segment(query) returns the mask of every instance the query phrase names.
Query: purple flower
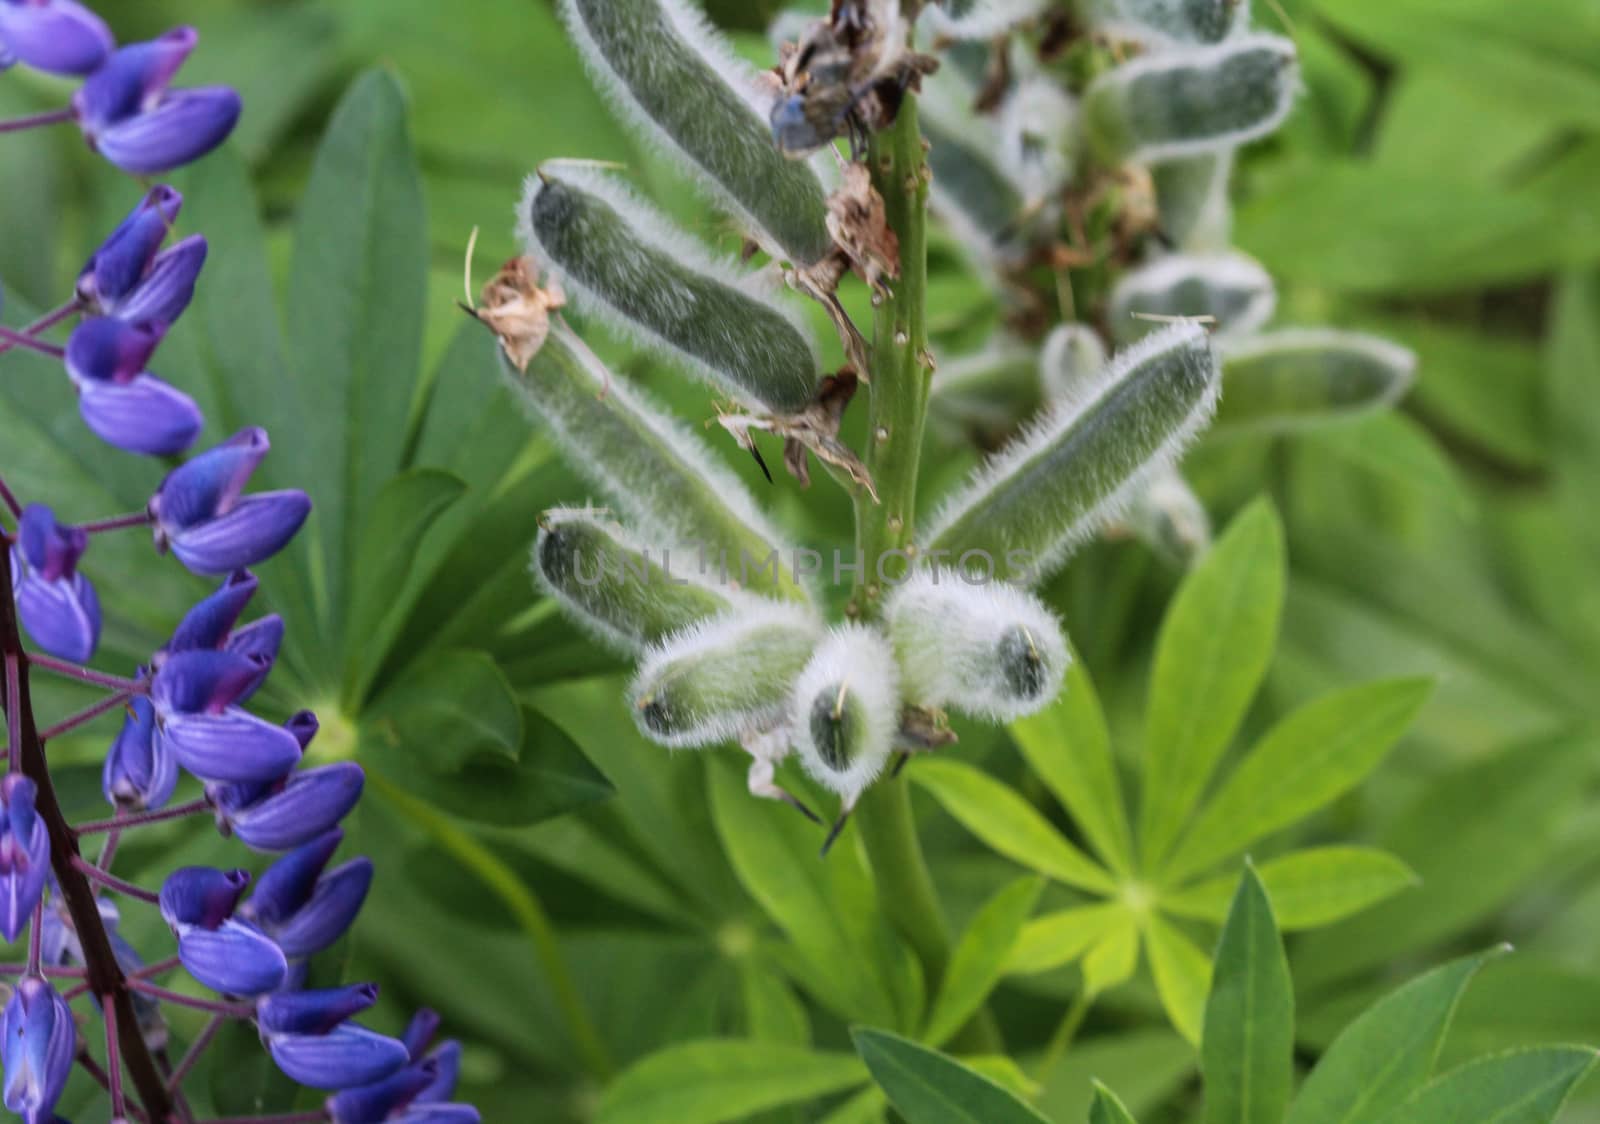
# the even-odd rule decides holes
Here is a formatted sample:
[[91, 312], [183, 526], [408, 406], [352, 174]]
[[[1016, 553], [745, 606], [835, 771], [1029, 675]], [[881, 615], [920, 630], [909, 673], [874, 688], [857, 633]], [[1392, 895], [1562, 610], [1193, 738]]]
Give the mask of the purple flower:
[[377, 1001], [378, 989], [375, 984], [363, 983], [336, 988], [293, 992], [279, 992], [264, 996], [257, 1003], [257, 1021], [263, 1032], [320, 1035], [330, 1032], [347, 1019], [368, 1009]]
[[324, 869], [343, 838], [343, 832], [335, 829], [285, 855], [263, 873], [250, 899], [240, 908], [240, 914], [269, 933], [291, 960], [310, 956], [331, 946], [346, 932], [360, 910], [371, 884], [373, 869], [370, 859], [359, 857], [329, 871]]
[[101, 629], [101, 610], [94, 587], [75, 567], [88, 546], [88, 535], [82, 530], [58, 524], [50, 508], [36, 504], [27, 506], [19, 521], [16, 546], [12, 549], [13, 593], [22, 621], [38, 646], [55, 657], [85, 664], [94, 654]]
[[160, 669], [170, 654], [187, 651], [220, 651], [252, 660], [258, 668], [257, 678], [241, 690], [233, 702], [241, 703], [249, 698], [264, 681], [276, 659], [284, 634], [282, 618], [273, 613], [243, 627], [235, 627], [259, 583], [248, 570], [238, 570], [229, 576], [219, 588], [187, 613], [166, 645], [155, 654], [154, 665]]
[[0, 931], [7, 941], [14, 941], [25, 928], [43, 893], [50, 871], [50, 844], [45, 824], [34, 811], [37, 789], [33, 781], [22, 774], [13, 772], [0, 781]]
[[147, 698], [137, 695], [130, 701], [122, 728], [108, 751], [103, 770], [103, 791], [108, 801], [115, 807], [132, 811], [161, 808], [170, 800], [177, 781], [177, 763], [168, 744], [156, 738], [156, 719], [154, 709]]
[[408, 1065], [380, 1081], [343, 1090], [328, 1099], [324, 1104], [332, 1124], [380, 1124], [406, 1108], [431, 1084], [435, 1076], [433, 1063], [423, 1062]]
[[171, 472], [149, 504], [156, 521], [155, 537], [158, 549], [171, 549], [186, 567], [200, 574], [223, 574], [252, 565], [280, 551], [301, 527], [310, 512], [310, 501], [303, 491], [289, 490], [240, 496], [246, 483], [271, 446], [265, 431], [257, 428], [244, 430]]
[[238, 899], [249, 879], [244, 871], [226, 872], [199, 867], [184, 867], [172, 873], [165, 882], [159, 897], [162, 916], [178, 939], [178, 955], [184, 967], [198, 982], [217, 991], [235, 995], [259, 995], [281, 986], [288, 968], [284, 952], [256, 926], [232, 916]]
[[157, 719], [156, 753], [169, 751], [179, 764], [204, 781], [251, 784], [276, 781], [293, 769], [303, 752], [293, 733], [246, 712], [235, 703], [259, 684], [269, 664], [263, 657], [227, 651], [193, 650], [167, 654], [154, 679], [150, 695]]
[[158, 254], [182, 207], [183, 197], [176, 189], [166, 185], [157, 185], [151, 189], [86, 262], [77, 282], [76, 291], [79, 300], [96, 314], [110, 314], [141, 283], [152, 268]]
[[286, 781], [244, 805], [233, 803], [241, 793], [235, 785], [217, 793], [219, 823], [254, 850], [270, 852], [287, 851], [306, 843], [336, 826], [358, 801], [364, 785], [364, 770], [354, 762], [342, 762], [290, 774]]
[[86, 75], [99, 67], [116, 45], [111, 33], [103, 21], [74, 0], [0, 0], [0, 57], [0, 70], [15, 60], [38, 70], [65, 75]]
[[30, 1124], [47, 1124], [54, 1119], [53, 1111], [70, 1074], [78, 1036], [69, 1006], [43, 978], [25, 975], [18, 983], [0, 1021], [0, 1058], [4, 1067], [3, 1104]]
[[164, 172], [196, 160], [221, 144], [232, 130], [242, 109], [237, 92], [225, 87], [172, 90], [169, 83], [199, 40], [193, 28], [181, 27], [151, 41], [119, 48], [84, 84], [72, 100], [79, 124], [90, 147], [124, 170], [139, 176]]
[[183, 452], [192, 444], [203, 424], [203, 416], [192, 399], [143, 369], [165, 333], [162, 324], [133, 323], [112, 317], [90, 317], [79, 324], [67, 342], [65, 366], [79, 397], [79, 412], [92, 432], [112, 446], [138, 454], [164, 456]]
[[399, 1041], [347, 1021], [321, 1035], [270, 1031], [263, 1027], [263, 1038], [276, 1064], [288, 1076], [304, 1085], [320, 1089], [339, 1089], [374, 1083], [394, 1073], [408, 1062], [405, 1046]]

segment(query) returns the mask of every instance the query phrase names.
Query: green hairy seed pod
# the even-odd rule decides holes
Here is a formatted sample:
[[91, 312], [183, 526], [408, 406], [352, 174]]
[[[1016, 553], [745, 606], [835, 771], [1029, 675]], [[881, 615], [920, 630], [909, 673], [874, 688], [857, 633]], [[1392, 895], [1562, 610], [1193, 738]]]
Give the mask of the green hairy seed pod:
[[1286, 329], [1264, 334], [1228, 347], [1224, 352], [1224, 401], [1218, 412], [1218, 429], [1290, 429], [1385, 407], [1402, 397], [1415, 377], [1416, 357], [1412, 352], [1389, 341], [1359, 333], [1327, 329]]
[[1072, 173], [1072, 154], [1077, 148], [1077, 111], [1075, 103], [1055, 81], [1040, 76], [1019, 81], [999, 110], [999, 156], [1011, 179], [1021, 186], [1029, 207], [1034, 208], [1059, 193], [1070, 180]]
[[1093, 82], [1084, 95], [1084, 113], [1090, 142], [1101, 161], [1154, 163], [1215, 153], [1238, 146], [1272, 132], [1286, 117], [1299, 81], [1295, 49], [1290, 39], [1264, 34], [1248, 34], [1212, 46], [1151, 53], [1107, 72]]
[[818, 359], [799, 319], [730, 268], [712, 259], [609, 177], [579, 167], [548, 167], [531, 180], [522, 211], [525, 237], [535, 258], [555, 269], [584, 309], [598, 313], [618, 328], [680, 359], [696, 374], [748, 407], [768, 413], [794, 413], [810, 402], [817, 381]]
[[533, 413], [543, 421], [565, 453], [567, 463], [586, 477], [647, 540], [687, 553], [703, 546], [746, 588], [769, 596], [806, 601], [809, 597], [790, 566], [795, 552], [764, 516], [742, 484], [699, 440], [638, 390], [613, 375], [566, 326], [557, 324], [525, 373], [506, 362], [501, 365], [508, 380]]
[[714, 584], [713, 576], [701, 573], [700, 558], [664, 547], [647, 547], [628, 536], [621, 526], [593, 509], [560, 508], [544, 513], [533, 551], [534, 571], [540, 586], [558, 601], [571, 617], [608, 644], [626, 653], [637, 652], [675, 633], [750, 601]]
[[826, 196], [818, 178], [805, 163], [787, 160], [773, 143], [768, 117], [772, 97], [756, 85], [754, 75], [721, 43], [702, 15], [680, 0], [562, 0], [560, 7], [570, 33], [591, 72], [619, 110], [669, 153], [683, 161], [768, 253], [801, 266], [813, 265], [833, 250], [826, 224]]
[[627, 694], [639, 730], [656, 742], [673, 747], [705, 746], [770, 730], [787, 719], [793, 687], [820, 639], [820, 626], [811, 613], [789, 606], [763, 604], [673, 635], [647, 653]]
[[1175, 468], [1169, 468], [1154, 477], [1132, 502], [1124, 518], [1127, 527], [1157, 555], [1172, 565], [1185, 569], [1194, 564], [1211, 547], [1212, 531], [1209, 516], [1199, 499]]
[[1099, 336], [1091, 327], [1077, 323], [1063, 323], [1054, 328], [1044, 343], [1038, 358], [1038, 377], [1045, 399], [1052, 402], [1073, 396], [1105, 368], [1108, 356]]
[[1218, 42], [1248, 24], [1249, 0], [1080, 0], [1083, 17], [1093, 26], [1117, 37], [1158, 44], [1181, 43], [1209, 44]]
[[893, 592], [885, 608], [885, 619], [900, 670], [903, 696], [909, 704], [942, 709], [947, 708], [1001, 724], [1043, 708], [1056, 696], [1071, 658], [1060, 624], [1044, 604], [1030, 594], [1002, 582], [972, 585], [953, 569], [922, 570]]
[[846, 810], [853, 807], [861, 792], [879, 775], [893, 750], [901, 709], [895, 658], [881, 634], [864, 626], [851, 624], [835, 628], [816, 650], [795, 685], [790, 722], [800, 760], [808, 775], [841, 797]]
[[930, 4], [924, 10], [923, 22], [927, 30], [937, 39], [956, 40], [989, 40], [1006, 33], [1043, 13], [1048, 5], [1047, 0], [945, 0], [940, 4]]
[[1190, 252], [1211, 252], [1225, 250], [1231, 239], [1232, 211], [1228, 195], [1234, 155], [1230, 152], [1162, 162], [1151, 169], [1162, 231], [1175, 246]]
[[1203, 328], [1181, 322], [1152, 335], [1120, 353], [1102, 372], [1065, 399], [975, 474], [973, 481], [945, 504], [930, 528], [925, 556], [936, 562], [946, 556], [966, 573], [981, 569], [1035, 583], [1063, 561], [1072, 549], [1125, 507], [1152, 473], [1171, 463], [1213, 412], [1220, 380], [1217, 359]]
[[1213, 255], [1171, 255], [1126, 274], [1111, 292], [1109, 312], [1112, 329], [1119, 343], [1132, 342], [1162, 327], [1160, 321], [1141, 317], [1212, 317], [1217, 340], [1245, 337], [1261, 329], [1271, 318], [1276, 306], [1276, 289], [1269, 274], [1254, 260], [1237, 253]]
[[963, 250], [985, 271], [1018, 258], [1026, 248], [1028, 231], [1024, 188], [1009, 175], [989, 125], [976, 119], [968, 108], [972, 91], [954, 75], [937, 75], [925, 82], [925, 94], [918, 107], [922, 131], [929, 144], [927, 159], [932, 176], [929, 195], [930, 208], [941, 218]]

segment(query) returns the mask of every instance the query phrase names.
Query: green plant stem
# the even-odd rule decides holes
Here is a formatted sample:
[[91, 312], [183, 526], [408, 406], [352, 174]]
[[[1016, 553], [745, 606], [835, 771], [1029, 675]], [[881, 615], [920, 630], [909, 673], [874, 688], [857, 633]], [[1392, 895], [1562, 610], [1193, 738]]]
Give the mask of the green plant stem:
[[[896, 577], [910, 565], [919, 464], [932, 372], [928, 357], [925, 320], [927, 173], [915, 97], [907, 96], [894, 126], [872, 137], [867, 154], [874, 185], [885, 201], [888, 222], [899, 241], [900, 277], [875, 311], [869, 388], [870, 394], [868, 443], [863, 459], [878, 489], [880, 504], [859, 490], [855, 496], [856, 544], [865, 565], [846, 611], [855, 618], [873, 619], [881, 607], [883, 582], [877, 574], [881, 558], [885, 576]], [[881, 779], [863, 794], [856, 818], [885, 915], [918, 956], [929, 995], [941, 985], [950, 955], [950, 935], [916, 831], [907, 780], [903, 776]], [[957, 1046], [992, 1051], [1000, 1042], [991, 1019], [983, 1013], [958, 1036]]]
[[1043, 1084], [1069, 1047], [1086, 1016], [1094, 997], [1086, 987], [1080, 991], [1058, 1025], [1041, 1057], [1034, 1075], [1035, 1080]]
[[550, 921], [540, 902], [526, 884], [489, 849], [421, 800], [411, 796], [375, 772], [369, 771], [367, 783], [477, 876], [511, 912], [533, 946], [534, 953], [552, 989], [570, 1037], [589, 1076], [603, 1084], [615, 1070], [608, 1053], [583, 1004]]

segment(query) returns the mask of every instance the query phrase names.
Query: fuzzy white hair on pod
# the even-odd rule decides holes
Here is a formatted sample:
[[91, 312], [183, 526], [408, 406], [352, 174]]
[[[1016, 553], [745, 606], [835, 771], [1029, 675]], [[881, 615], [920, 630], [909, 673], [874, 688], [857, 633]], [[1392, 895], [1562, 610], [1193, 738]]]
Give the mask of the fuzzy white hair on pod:
[[925, 31], [936, 38], [960, 40], [990, 40], [1009, 32], [1021, 24], [1042, 14], [1048, 5], [1048, 0], [972, 0], [959, 15], [952, 15], [938, 4], [929, 4], [924, 7], [920, 21]]
[[1052, 78], [1037, 75], [1018, 82], [999, 110], [999, 153], [1003, 167], [1024, 192], [1031, 205], [1038, 205], [1064, 188], [1072, 176], [1077, 118], [1077, 104]]
[[[669, 748], [692, 748], [733, 741], [742, 743], [748, 736], [782, 725], [789, 713], [789, 692], [771, 690], [773, 676], [759, 663], [768, 650], [760, 637], [778, 635], [811, 648], [822, 634], [823, 625], [813, 610], [792, 604], [760, 600], [747, 610], [702, 622], [674, 634], [647, 649], [626, 692], [642, 734]], [[689, 727], [669, 734], [648, 726], [643, 719], [640, 703], [670, 671], [712, 661], [729, 665], [718, 680], [730, 704]]]
[[[900, 722], [900, 699], [897, 665], [888, 640], [876, 629], [854, 623], [835, 627], [816, 650], [795, 685], [790, 722], [800, 760], [808, 775], [842, 798], [844, 809], [851, 809], [860, 795], [882, 771], [892, 752]], [[818, 740], [827, 728], [830, 712], [835, 719], [848, 718], [843, 735], [850, 739], [847, 747]]]
[[901, 672], [902, 691], [908, 704], [949, 709], [1004, 724], [1046, 706], [1057, 696], [1071, 657], [1060, 622], [1044, 603], [1026, 591], [1002, 582], [971, 583], [953, 569], [921, 569], [893, 591], [885, 605], [885, 618]]
[[[507, 378], [507, 383], [568, 455], [566, 460], [593, 483], [640, 533], [659, 542], [687, 545], [696, 542], [705, 528], [685, 512], [679, 480], [703, 480], [729, 513], [756, 537], [789, 558], [794, 549], [768, 519], [738, 477], [693, 432], [643, 390], [613, 374], [566, 324], [554, 323], [545, 347], [563, 349], [585, 387], [576, 395], [541, 393], [536, 358], [529, 378]], [[658, 456], [637, 454], [628, 446], [597, 447], [585, 432], [587, 420], [597, 408], [618, 411], [658, 441], [682, 476], [663, 474]]]

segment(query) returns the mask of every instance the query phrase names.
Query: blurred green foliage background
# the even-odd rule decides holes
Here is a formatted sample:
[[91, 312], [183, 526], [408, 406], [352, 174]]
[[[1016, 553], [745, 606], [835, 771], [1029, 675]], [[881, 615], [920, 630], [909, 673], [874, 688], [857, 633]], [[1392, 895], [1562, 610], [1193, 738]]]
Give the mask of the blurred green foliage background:
[[[1295, 37], [1307, 88], [1287, 128], [1243, 157], [1235, 241], [1270, 267], [1283, 295], [1280, 320], [1374, 329], [1418, 351], [1420, 379], [1401, 411], [1294, 437], [1207, 443], [1186, 465], [1219, 524], [1257, 492], [1269, 491], [1286, 519], [1292, 572], [1282, 642], [1252, 729], [1294, 700], [1376, 675], [1433, 674], [1439, 683], [1415, 731], [1377, 774], [1308, 829], [1310, 839], [1378, 843], [1421, 874], [1421, 886], [1342, 924], [1291, 940], [1303, 1043], [1313, 1050], [1391, 983], [1446, 955], [1510, 939], [1520, 952], [1491, 964], [1470, 993], [1447, 1048], [1454, 1056], [1545, 1040], [1600, 1041], [1600, 625], [1600, 1], [1575, 0], [1289, 0], [1258, 4], [1257, 23]], [[579, 1071], [530, 943], [529, 886], [545, 907], [615, 1062], [623, 1065], [675, 1040], [743, 1031], [747, 999], [776, 989], [780, 1013], [798, 1006], [766, 950], [774, 934], [728, 864], [709, 818], [703, 769], [725, 789], [732, 763], [668, 757], [636, 736], [621, 705], [615, 668], [563, 626], [548, 624], [500, 662], [518, 702], [562, 728], [596, 769], [571, 807], [616, 788], [616, 797], [559, 819], [457, 822], [403, 801], [369, 800], [359, 830], [381, 873], [353, 949], [357, 972], [377, 975], [393, 1004], [432, 1002], [468, 1044], [465, 1093], [494, 1121], [585, 1119], [599, 1092]], [[511, 217], [522, 179], [543, 158], [578, 156], [627, 162], [678, 219], [730, 249], [736, 243], [604, 110], [543, 0], [114, 0], [98, 5], [124, 40], [192, 22], [203, 38], [183, 80], [237, 85], [247, 109], [234, 143], [260, 196], [274, 284], [288, 287], [292, 224], [330, 111], [355, 74], [376, 65], [392, 72], [407, 95], [427, 214], [424, 371], [441, 358], [434, 400], [465, 414], [491, 401], [481, 336], [461, 336], [462, 261], [470, 230], [481, 227], [477, 279], [516, 252]], [[8, 296], [42, 307], [58, 302], [85, 253], [135, 193], [64, 132], [7, 139], [0, 162], [0, 279]], [[1133, 542], [1092, 548], [1052, 588], [1119, 732], [1137, 730], [1151, 635], [1176, 578]], [[1182, 1119], [1192, 1100], [1193, 1052], [1157, 1019], [1147, 984], [1117, 992], [1046, 1081], [1043, 1103], [1067, 1114], [1085, 1104], [1090, 1074], [1113, 1084], [1143, 1120]], [[923, 839], [957, 924], [1013, 871], [927, 804]], [[936, 245], [933, 320], [949, 347], [973, 340], [994, 310], [947, 246]], [[1048, 1036], [1071, 976], [1004, 988], [995, 1001], [1009, 1032]], [[542, 506], [580, 494], [537, 444], [513, 452], [537, 467], [495, 517], [526, 522]], [[772, 497], [783, 518], [819, 538], [848, 523], [846, 500], [825, 482], [804, 497], [784, 483]], [[494, 586], [514, 601], [484, 607], [470, 584], [405, 634], [429, 639], [463, 605], [512, 618], [534, 603], [515, 566]], [[965, 730], [960, 753], [1036, 794], [1003, 733]], [[0, 81], [0, 117], [58, 99], [66, 87], [13, 74]], [[764, 5], [723, 0], [711, 10], [759, 58]], [[1567, 1119], [1600, 1121], [1600, 1082], [1591, 1080]], [[703, 394], [668, 391], [691, 418], [707, 414]], [[551, 773], [574, 785], [586, 768], [563, 757]], [[333, 730], [324, 743], [346, 752], [360, 732]], [[843, 1028], [822, 1019], [815, 1037], [839, 1046]], [[935, 479], [971, 464], [954, 456]]]

